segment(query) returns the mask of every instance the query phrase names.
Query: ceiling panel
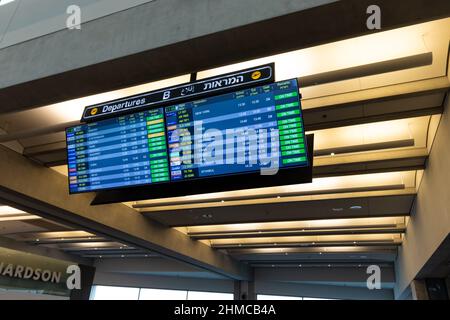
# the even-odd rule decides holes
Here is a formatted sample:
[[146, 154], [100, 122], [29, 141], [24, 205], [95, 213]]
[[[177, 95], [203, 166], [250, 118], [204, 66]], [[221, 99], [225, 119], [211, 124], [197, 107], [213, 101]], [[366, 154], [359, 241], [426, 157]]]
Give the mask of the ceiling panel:
[[[384, 196], [368, 196], [356, 198], [352, 197], [346, 198], [273, 203], [209, 208], [190, 209], [147, 212], [142, 213], [146, 216], [168, 226], [184, 226], [207, 225], [241, 223], [250, 222], [264, 222], [320, 219], [352, 218], [386, 216], [390, 216], [409, 215], [416, 193], [408, 194]], [[349, 209], [354, 206], [361, 206], [362, 208], [358, 210]]]

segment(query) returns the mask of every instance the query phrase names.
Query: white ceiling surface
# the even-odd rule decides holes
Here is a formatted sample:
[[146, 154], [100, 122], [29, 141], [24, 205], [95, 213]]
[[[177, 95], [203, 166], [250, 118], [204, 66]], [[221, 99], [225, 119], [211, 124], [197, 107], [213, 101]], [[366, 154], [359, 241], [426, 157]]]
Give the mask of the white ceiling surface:
[[66, 28], [66, 21], [68, 17], [67, 8], [71, 5], [78, 5], [81, 9], [81, 22], [84, 23], [96, 19], [139, 5], [150, 2], [155, 0], [79, 0], [75, 1], [71, 0], [15, 0], [4, 5], [0, 6], [0, 49], [51, 33], [61, 30]]
[[[433, 61], [432, 65], [378, 75], [301, 88], [301, 92], [303, 96], [303, 108], [308, 109], [317, 98], [352, 92], [369, 88], [382, 87], [389, 85], [445, 76], [448, 50], [448, 40], [450, 36], [450, 18], [427, 23], [328, 44], [246, 62], [211, 70], [200, 72], [199, 78], [207, 77], [226, 72], [270, 62], [276, 62], [276, 80], [282, 80], [373, 63], [428, 52], [433, 52]], [[189, 82], [189, 75], [183, 76], [116, 91], [99, 94], [56, 104], [18, 113], [0, 116], [0, 127], [9, 133], [25, 131], [31, 128], [43, 128], [53, 125], [79, 120], [85, 106], [182, 83]], [[26, 139], [20, 141], [24, 147], [65, 140], [63, 134], [59, 133]]]
[[450, 18], [430, 22], [350, 39], [254, 60], [205, 71], [199, 73], [199, 79], [258, 65], [272, 62], [276, 63], [276, 81], [306, 76], [373, 63], [429, 52], [433, 52], [433, 64], [428, 66], [353, 79], [303, 88], [300, 82], [301, 92], [304, 100], [378, 87], [382, 87], [394, 84], [432, 78], [446, 75], [448, 48], [450, 36]]

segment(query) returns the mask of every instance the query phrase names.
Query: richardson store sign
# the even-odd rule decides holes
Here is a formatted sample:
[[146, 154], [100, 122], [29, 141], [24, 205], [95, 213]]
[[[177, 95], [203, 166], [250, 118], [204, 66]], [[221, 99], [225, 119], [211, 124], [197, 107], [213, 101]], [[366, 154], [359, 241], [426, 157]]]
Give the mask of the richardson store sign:
[[10, 263], [0, 262], [0, 275], [13, 278], [40, 281], [44, 282], [59, 283], [61, 282], [62, 272], [26, 266], [20, 265], [15, 265]]
[[48, 257], [19, 251], [8, 248], [0, 247], [0, 288], [23, 290], [35, 290], [47, 294], [65, 296], [69, 296], [72, 289], [80, 289], [81, 274], [79, 266], [69, 262]]

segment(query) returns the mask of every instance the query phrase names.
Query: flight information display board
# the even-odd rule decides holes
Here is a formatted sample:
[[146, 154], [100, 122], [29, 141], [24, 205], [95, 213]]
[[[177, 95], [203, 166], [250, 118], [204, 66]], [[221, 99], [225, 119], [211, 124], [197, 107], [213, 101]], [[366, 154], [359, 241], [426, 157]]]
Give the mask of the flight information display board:
[[256, 171], [263, 168], [275, 170], [294, 166], [307, 166], [308, 162], [299, 96], [299, 92], [296, 79], [227, 94], [197, 101], [189, 102], [165, 108], [168, 135], [171, 170], [171, 180], [174, 181]]
[[155, 183], [169, 181], [169, 169], [163, 108], [150, 110], [67, 129], [66, 133], [67, 137], [69, 181], [69, 188], [71, 193], [75, 193]]
[[125, 187], [148, 185], [247, 173], [259, 171], [263, 174], [274, 174], [280, 169], [309, 166], [297, 80], [294, 79], [171, 106], [149, 110], [66, 129], [70, 193], [75, 193], [113, 189]]

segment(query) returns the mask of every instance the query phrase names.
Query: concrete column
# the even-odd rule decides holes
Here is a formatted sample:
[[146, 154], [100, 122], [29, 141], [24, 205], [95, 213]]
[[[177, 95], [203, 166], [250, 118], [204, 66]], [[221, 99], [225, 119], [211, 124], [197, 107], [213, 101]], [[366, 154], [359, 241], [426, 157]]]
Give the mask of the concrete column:
[[96, 268], [91, 266], [81, 265], [79, 265], [81, 273], [81, 289], [75, 289], [71, 290], [70, 299], [71, 300], [89, 300], [92, 287], [94, 279], [95, 273]]
[[426, 285], [425, 280], [413, 280], [410, 285], [411, 287], [411, 289], [413, 300], [429, 300], [427, 289]]
[[235, 281], [234, 296], [234, 300], [256, 300], [255, 285], [254, 281]]
[[450, 301], [450, 274], [446, 279], [446, 284], [448, 296], [448, 297]]

